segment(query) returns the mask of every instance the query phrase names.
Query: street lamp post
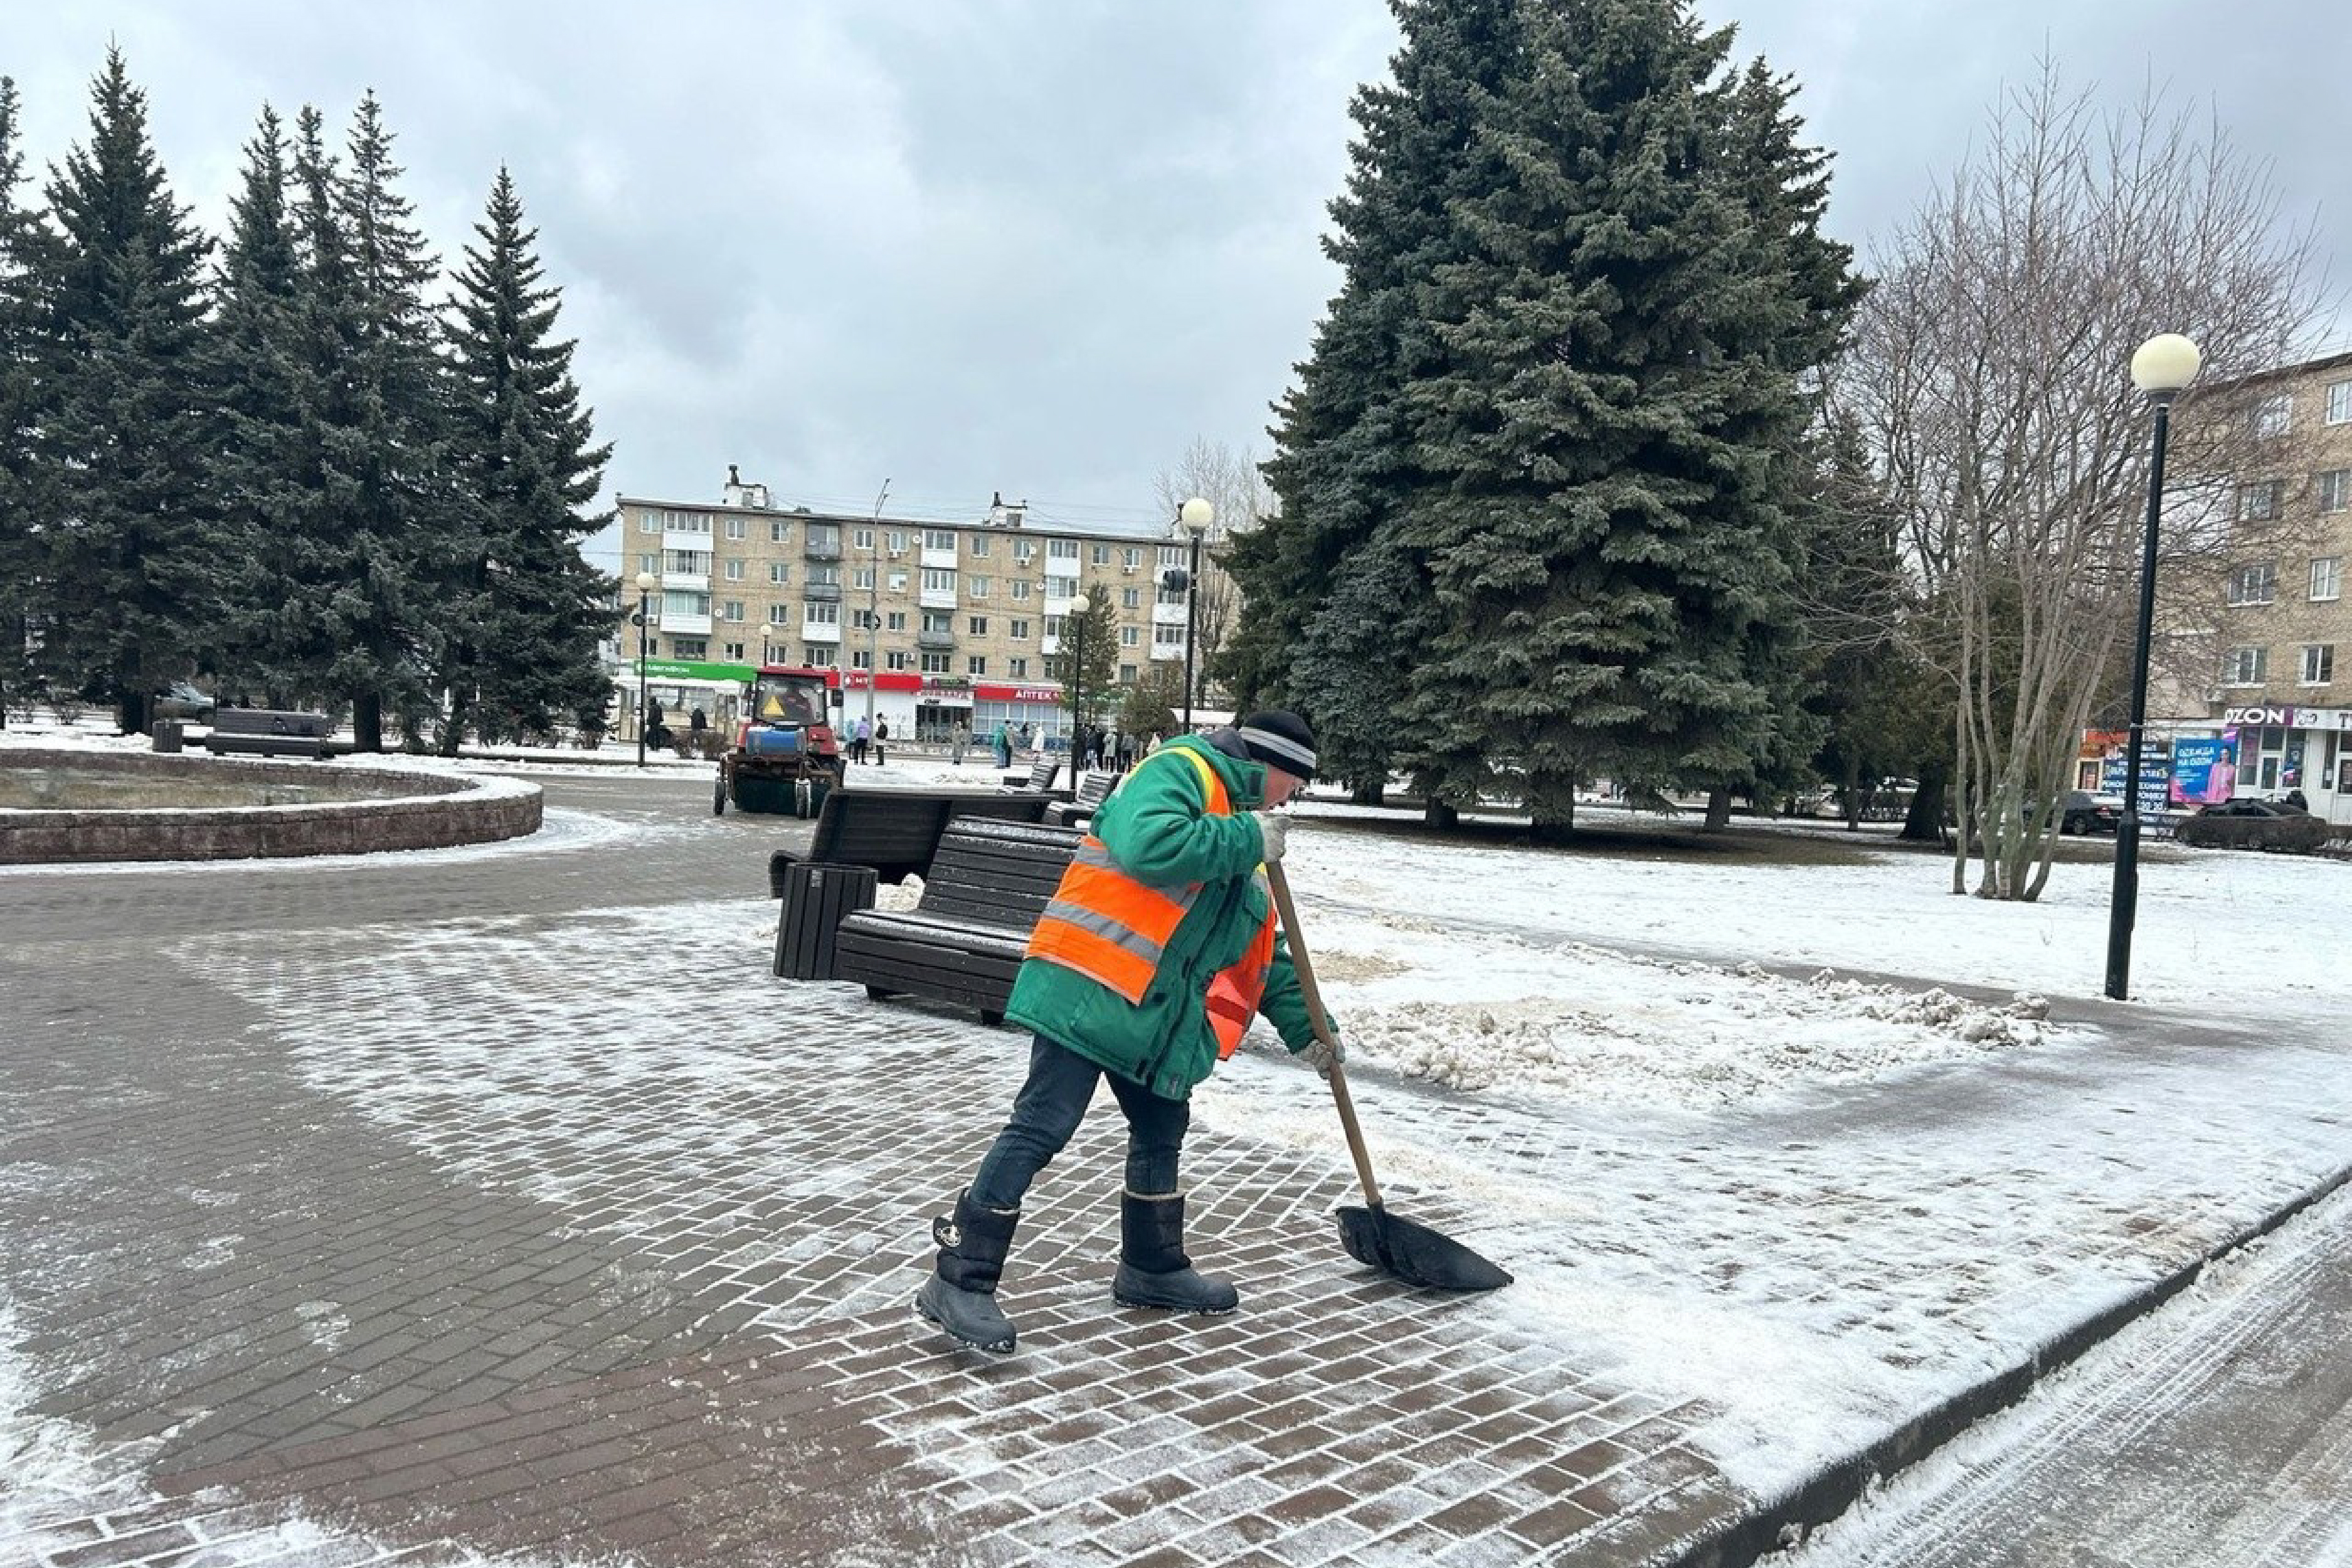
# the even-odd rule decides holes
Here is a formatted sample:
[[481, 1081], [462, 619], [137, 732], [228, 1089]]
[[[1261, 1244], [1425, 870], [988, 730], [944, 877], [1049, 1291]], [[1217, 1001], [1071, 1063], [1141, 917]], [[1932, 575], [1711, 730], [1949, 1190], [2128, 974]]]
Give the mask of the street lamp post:
[[[1078, 731], [1084, 724], [1083, 691], [1084, 646], [1087, 619], [1091, 610], [1091, 600], [1082, 590], [1069, 600], [1066, 618], [1066, 625], [1074, 617], [1076, 627], [1074, 650], [1070, 667], [1073, 707], [1073, 726], [1072, 743], [1075, 748]], [[1074, 779], [1077, 765], [1074, 749], [1072, 765]]]
[[1206, 499], [1196, 496], [1184, 500], [1180, 509], [1180, 520], [1190, 536], [1190, 553], [1186, 589], [1187, 632], [1184, 660], [1183, 730], [1188, 735], [1192, 730], [1192, 708], [1194, 698], [1194, 647], [1197, 632], [1196, 600], [1203, 539], [1213, 519], [1213, 507]]
[[868, 655], [866, 672], [866, 720], [870, 732], [876, 713], [876, 700], [878, 668], [878, 580], [880, 575], [882, 556], [879, 522], [891, 481], [887, 476], [877, 500], [870, 529], [868, 602], [866, 612]]
[[771, 652], [773, 637], [778, 629], [773, 623], [763, 621], [758, 628], [761, 641], [761, 655], [759, 663], [763, 668], [772, 660]]
[[2179, 333], [2163, 333], [2146, 342], [2133, 354], [2129, 369], [2135, 386], [2147, 397], [2154, 411], [2148, 500], [2145, 522], [2130, 701], [2124, 809], [2118, 825], [2105, 990], [2107, 996], [2120, 1001], [2127, 996], [2131, 941], [2136, 917], [2138, 842], [2140, 831], [2140, 781], [2165, 457], [2169, 405], [2197, 374], [2202, 358], [2194, 342]]
[[646, 762], [647, 700], [646, 671], [647, 645], [649, 640], [649, 597], [659, 580], [650, 572], [641, 572], [635, 577], [640, 597], [635, 620], [639, 640], [638, 659], [637, 765], [642, 768]]

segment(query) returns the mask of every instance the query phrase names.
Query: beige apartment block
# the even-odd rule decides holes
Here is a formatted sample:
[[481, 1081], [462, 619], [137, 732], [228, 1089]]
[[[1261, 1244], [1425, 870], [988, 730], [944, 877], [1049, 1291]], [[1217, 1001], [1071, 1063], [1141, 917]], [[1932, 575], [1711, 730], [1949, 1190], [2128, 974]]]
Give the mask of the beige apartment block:
[[[1170, 691], [1180, 690], [1188, 637], [1186, 593], [1162, 580], [1166, 571], [1188, 566], [1191, 542], [1175, 524], [1126, 531], [1041, 524], [1024, 503], [996, 502], [966, 522], [838, 514], [776, 504], [765, 485], [740, 481], [732, 469], [719, 503], [620, 496], [622, 599], [634, 611], [641, 573], [654, 577], [644, 654], [646, 687], [672, 718], [700, 705], [715, 723], [736, 718], [740, 687], [762, 662], [832, 671], [844, 720], [886, 719], [895, 740], [942, 741], [964, 724], [984, 742], [999, 721], [1031, 725], [1034, 736], [1060, 735], [1070, 721], [1062, 689], [1045, 673], [1077, 593], [1109, 605], [1116, 621], [1115, 685], [1123, 692], [1155, 668], [1170, 671]], [[623, 624], [616, 670], [629, 710], [640, 658], [639, 628]], [[1117, 691], [1088, 706], [1098, 718], [1116, 715]]]
[[[2277, 798], [2299, 790], [2314, 812], [2352, 823], [2352, 617], [2344, 596], [2346, 563], [2352, 555], [2352, 353], [2335, 354], [2258, 376], [2210, 405], [2207, 416], [2245, 421], [2229, 474], [2168, 476], [2168, 514], [2202, 507], [2216, 546], [2185, 560], [2168, 548], [2159, 571], [2158, 656], [2170, 668], [2151, 690], [2151, 712], [2172, 735], [2221, 739], [2233, 748], [2237, 794]], [[2183, 404], [2181, 421], [2197, 417], [2195, 404]]]

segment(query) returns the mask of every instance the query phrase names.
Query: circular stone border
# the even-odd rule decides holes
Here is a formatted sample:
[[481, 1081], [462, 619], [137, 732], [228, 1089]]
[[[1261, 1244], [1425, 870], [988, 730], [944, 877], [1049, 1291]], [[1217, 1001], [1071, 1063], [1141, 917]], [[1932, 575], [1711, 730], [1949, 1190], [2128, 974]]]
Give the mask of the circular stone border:
[[[542, 825], [542, 795], [539, 785], [510, 778], [402, 772], [369, 766], [362, 776], [404, 792], [395, 798], [231, 807], [93, 810], [0, 808], [0, 866], [113, 860], [183, 860], [355, 854], [495, 842], [533, 833]], [[42, 766], [171, 777], [217, 776], [224, 766], [245, 770], [257, 782], [298, 783], [314, 787], [332, 778], [355, 778], [363, 771], [310, 762], [294, 763], [73, 750], [0, 750], [0, 768]]]

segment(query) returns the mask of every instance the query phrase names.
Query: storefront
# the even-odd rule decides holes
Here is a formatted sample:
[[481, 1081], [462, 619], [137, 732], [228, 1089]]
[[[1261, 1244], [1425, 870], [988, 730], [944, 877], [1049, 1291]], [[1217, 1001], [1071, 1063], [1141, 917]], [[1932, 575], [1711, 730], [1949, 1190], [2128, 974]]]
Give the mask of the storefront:
[[2223, 712], [2221, 736], [2235, 742], [2236, 793], [2278, 798], [2291, 792], [2300, 793], [2312, 812], [2336, 823], [2352, 823], [2352, 709], [2332, 709], [2284, 704], [2263, 704], [2229, 708]]
[[988, 744], [1000, 723], [1008, 724], [1016, 738], [1027, 725], [1031, 747], [1045, 746], [1055, 750], [1066, 743], [1068, 715], [1064, 693], [1059, 684], [1024, 685], [975, 681], [970, 687], [974, 737], [978, 743]]

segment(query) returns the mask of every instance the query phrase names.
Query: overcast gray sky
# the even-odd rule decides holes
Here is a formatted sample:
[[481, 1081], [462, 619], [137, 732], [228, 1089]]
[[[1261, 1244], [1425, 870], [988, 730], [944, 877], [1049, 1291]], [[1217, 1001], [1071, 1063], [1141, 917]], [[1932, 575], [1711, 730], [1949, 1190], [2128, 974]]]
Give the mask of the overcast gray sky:
[[[865, 510], [887, 476], [896, 513], [972, 516], [998, 489], [1066, 521], [1153, 518], [1153, 479], [1197, 436], [1264, 449], [1265, 422], [1337, 280], [1316, 242], [1345, 169], [1351, 89], [1384, 73], [1395, 26], [1376, 0], [6, 0], [0, 4], [0, 70], [20, 84], [32, 162], [43, 170], [85, 135], [89, 85], [110, 37], [124, 48], [177, 194], [217, 234], [257, 108], [318, 104], [340, 136], [362, 89], [381, 96], [422, 222], [446, 257], [467, 238], [498, 164], [512, 167], [580, 350], [576, 372], [614, 452], [612, 489], [682, 500], [714, 499], [729, 461], [791, 503]], [[1989, 104], [2047, 50], [2073, 78], [2124, 100], [2152, 74], [2183, 100], [2209, 100], [2242, 149], [2273, 161], [2286, 202], [2318, 217], [2328, 249], [2352, 205], [2344, 75], [2352, 47], [2347, 0], [1709, 0], [1701, 12], [1798, 79], [1813, 138], [1837, 153], [1832, 227], [1866, 248], [1962, 156]]]

